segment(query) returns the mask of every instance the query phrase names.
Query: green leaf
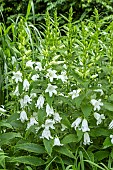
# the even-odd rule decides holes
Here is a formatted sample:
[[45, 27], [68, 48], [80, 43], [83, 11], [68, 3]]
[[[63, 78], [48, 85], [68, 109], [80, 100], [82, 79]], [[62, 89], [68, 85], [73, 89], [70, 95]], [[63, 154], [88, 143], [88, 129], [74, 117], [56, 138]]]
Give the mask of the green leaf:
[[53, 139], [48, 139], [50, 140], [44, 139], [43, 140], [43, 144], [44, 142], [45, 149], [50, 156], [51, 156], [53, 145], [54, 142]]
[[69, 134], [65, 136], [61, 141], [61, 143], [66, 144], [74, 142], [78, 142], [78, 140], [75, 134]]
[[76, 132], [77, 130], [78, 142], [82, 139], [83, 133], [83, 132], [77, 129]]
[[110, 151], [98, 151], [95, 153], [94, 154], [95, 159], [99, 161], [103, 160], [103, 159], [108, 157], [110, 153], [108, 152]]
[[113, 93], [110, 97], [109, 95], [109, 100], [113, 101]]
[[18, 144], [14, 147], [16, 148], [28, 151], [28, 152], [32, 152], [40, 154], [45, 153], [46, 153], [46, 152], [43, 146], [39, 145], [40, 144], [28, 143], [24, 143], [22, 144]]
[[38, 112], [38, 119], [39, 125], [40, 125], [44, 124], [45, 116], [46, 118], [46, 113], [44, 109], [39, 109]]
[[110, 133], [107, 129], [99, 128], [100, 129], [94, 128], [96, 129], [92, 129], [91, 132], [91, 136], [95, 137], [102, 136], [106, 136], [110, 135]]
[[79, 108], [82, 102], [85, 97], [85, 95], [81, 95], [76, 98], [75, 99], [76, 107]]
[[104, 106], [103, 107], [108, 110], [111, 111], [113, 111], [113, 104], [112, 103], [104, 102]]
[[5, 134], [0, 135], [0, 144], [3, 145], [1, 144], [6, 144], [10, 141], [9, 140], [16, 138], [21, 138], [23, 137], [19, 134], [21, 133], [9, 132], [7, 133], [3, 133]]
[[64, 146], [60, 146], [58, 147], [54, 147], [54, 149], [55, 151], [60, 153], [61, 154], [66, 155], [68, 157], [75, 159], [75, 157], [71, 151], [67, 148]]
[[81, 105], [81, 108], [85, 118], [87, 119], [90, 114], [91, 114], [92, 108], [90, 105]]
[[61, 119], [62, 124], [63, 124], [69, 128], [71, 127], [71, 125], [67, 117], [63, 115], [62, 116], [62, 121]]
[[108, 137], [104, 140], [103, 147], [105, 149], [113, 145], [111, 142], [110, 137]]
[[18, 157], [12, 157], [9, 162], [16, 162], [20, 163], [27, 164], [35, 166], [40, 166], [44, 164], [44, 161], [40, 158], [33, 156], [22, 156]]
[[13, 127], [8, 123], [4, 122], [0, 122], [0, 128], [1, 126], [5, 126], [5, 127], [13, 129]]

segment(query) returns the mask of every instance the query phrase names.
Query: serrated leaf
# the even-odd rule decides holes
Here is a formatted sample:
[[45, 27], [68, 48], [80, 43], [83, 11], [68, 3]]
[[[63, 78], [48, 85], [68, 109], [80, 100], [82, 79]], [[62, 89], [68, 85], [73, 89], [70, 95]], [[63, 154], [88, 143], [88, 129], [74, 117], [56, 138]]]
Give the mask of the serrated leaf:
[[111, 111], [113, 111], [113, 104], [112, 103], [104, 102], [104, 106], [103, 107], [108, 110]]
[[107, 137], [104, 141], [103, 146], [104, 150], [105, 149], [109, 147], [113, 145], [112, 144], [110, 138], [111, 137]]
[[78, 140], [75, 134], [69, 134], [65, 136], [61, 141], [61, 143], [66, 144], [74, 142], [78, 142]]
[[92, 110], [92, 107], [89, 105], [81, 105], [81, 108], [85, 118], [87, 119], [90, 114]]
[[28, 143], [22, 143], [24, 144], [19, 144], [14, 147], [16, 148], [28, 151], [29, 152], [38, 153], [39, 154], [46, 153], [46, 152], [43, 146], [39, 145], [40, 144]]
[[33, 156], [19, 156], [21, 157], [17, 157], [11, 158], [9, 162], [16, 162], [20, 163], [27, 164], [35, 166], [40, 166], [44, 164], [44, 161], [40, 158]]
[[110, 153], [108, 152], [110, 151], [98, 151], [95, 153], [94, 154], [95, 159], [99, 161], [103, 160], [103, 159], [108, 157]]
[[53, 139], [48, 139], [50, 140], [44, 139], [43, 140], [43, 144], [44, 142], [45, 149], [50, 156], [51, 156], [53, 146], [54, 142]]
[[60, 153], [61, 154], [66, 155], [68, 157], [75, 159], [75, 157], [71, 151], [67, 148], [64, 146], [58, 146], [60, 147], [55, 147], [54, 149], [55, 151]]

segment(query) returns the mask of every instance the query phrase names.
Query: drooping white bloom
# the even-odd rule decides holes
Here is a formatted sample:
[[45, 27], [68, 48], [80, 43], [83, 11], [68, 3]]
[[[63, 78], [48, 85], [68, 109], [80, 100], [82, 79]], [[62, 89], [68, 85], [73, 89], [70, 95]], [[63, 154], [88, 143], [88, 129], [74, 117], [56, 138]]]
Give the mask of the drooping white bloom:
[[84, 140], [83, 144], [86, 145], [90, 145], [90, 143], [92, 143], [90, 140], [89, 134], [86, 132], [84, 134]]
[[81, 89], [77, 89], [79, 90], [74, 90], [68, 94], [72, 95], [72, 99], [73, 99], [79, 96], [79, 92], [80, 94]]
[[22, 82], [22, 73], [19, 71], [15, 72], [13, 72], [12, 80], [13, 79], [14, 79], [16, 83], [21, 82]]
[[27, 115], [27, 113], [23, 110], [20, 114], [20, 118], [19, 118], [21, 121], [23, 123], [28, 120]]
[[0, 113], [4, 113], [7, 112], [4, 108], [0, 107]]
[[36, 63], [30, 60], [26, 62], [26, 67], [31, 67], [33, 70], [33, 64]]
[[39, 108], [37, 109], [43, 108], [45, 98], [41, 95], [40, 95], [37, 101], [36, 106], [37, 107]]
[[50, 129], [55, 129], [54, 125], [55, 123], [55, 121], [51, 119], [48, 119], [44, 122], [46, 123], [41, 126], [44, 127], [47, 129], [52, 128]]
[[14, 90], [13, 95], [18, 96], [20, 95], [18, 86], [17, 84], [15, 91]]
[[62, 74], [58, 76], [58, 79], [61, 79], [63, 83], [66, 82], [67, 82], [68, 76], [67, 78], [66, 71], [62, 71], [61, 73]]
[[100, 92], [101, 97], [104, 93], [102, 89], [98, 89], [94, 90], [96, 92]]
[[48, 86], [46, 90], [44, 91], [47, 92], [48, 92], [50, 97], [52, 97], [53, 93], [56, 94], [57, 94], [57, 91], [55, 90], [57, 87], [57, 86], [49, 84], [48, 85]]
[[27, 106], [27, 104], [31, 104], [32, 99], [27, 95], [26, 96], [25, 94], [24, 99], [20, 99], [20, 102], [21, 108], [25, 108], [23, 107]]
[[62, 118], [60, 117], [59, 113], [55, 112], [53, 116], [55, 122], [60, 122]]
[[88, 123], [86, 119], [83, 119], [81, 127], [82, 132], [85, 132], [90, 131], [89, 126], [88, 128]]
[[54, 111], [52, 106], [51, 108], [47, 102], [46, 109], [47, 116], [49, 116], [54, 115]]
[[37, 74], [35, 75], [34, 75], [30, 78], [34, 81], [38, 81], [37, 80], [39, 77], [39, 75]]
[[15, 62], [17, 62], [16, 58], [13, 56], [12, 59], [12, 64], [13, 66]]
[[102, 105], [103, 107], [103, 102], [102, 104], [101, 99], [97, 100], [93, 99], [92, 98], [91, 103], [94, 107], [94, 111], [97, 110], [99, 111], [101, 108]]
[[52, 146], [63, 146], [63, 144], [61, 144], [59, 138], [57, 137], [55, 137], [54, 141], [54, 145]]
[[42, 66], [40, 62], [35, 62], [36, 66], [35, 67], [36, 72], [37, 70], [41, 71], [42, 70]]
[[41, 137], [40, 138], [44, 139], [45, 138], [49, 140], [49, 139], [53, 139], [53, 136], [52, 138], [50, 130], [45, 128], [42, 133]]
[[38, 124], [38, 123], [35, 118], [36, 117], [31, 117], [29, 122], [28, 122], [26, 130], [27, 129], [28, 129], [32, 126], [36, 124]]
[[71, 127], [74, 127], [75, 129], [76, 130], [79, 126], [82, 120], [82, 119], [83, 118], [79, 117], [72, 123]]
[[35, 98], [37, 96], [36, 93], [30, 93], [30, 98]]
[[105, 118], [104, 114], [100, 114], [96, 112], [95, 111], [94, 116], [97, 121], [97, 125], [101, 124], [103, 118], [104, 120]]
[[23, 90], [28, 91], [29, 89], [30, 84], [29, 83], [27, 79], [26, 78], [23, 82]]
[[112, 145], [113, 143], [113, 135], [110, 135], [111, 141]]
[[49, 73], [46, 74], [46, 78], [49, 78], [51, 83], [52, 81], [53, 83], [53, 79], [56, 78], [57, 78], [56, 72], [58, 71], [54, 70], [52, 70], [51, 68], [46, 71]]
[[113, 120], [112, 120], [109, 125], [109, 129], [113, 129]]

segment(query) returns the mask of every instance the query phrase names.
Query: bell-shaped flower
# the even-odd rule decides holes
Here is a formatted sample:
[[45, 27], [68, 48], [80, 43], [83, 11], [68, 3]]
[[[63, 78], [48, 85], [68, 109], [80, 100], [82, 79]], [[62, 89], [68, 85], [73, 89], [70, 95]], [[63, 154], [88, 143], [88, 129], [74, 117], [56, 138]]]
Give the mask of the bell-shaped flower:
[[62, 118], [60, 117], [59, 113], [55, 112], [53, 116], [54, 120], [56, 123], [61, 121]]
[[67, 78], [66, 71], [62, 71], [61, 73], [62, 74], [58, 76], [58, 79], [61, 79], [63, 83], [66, 82], [67, 82], [68, 76]]
[[55, 137], [54, 141], [54, 145], [52, 146], [63, 146], [63, 144], [61, 144], [59, 138], [57, 137]]
[[71, 127], [74, 127], [75, 131], [78, 127], [79, 128], [80, 123], [82, 122], [82, 118], [80, 117], [79, 117], [72, 123]]
[[20, 99], [20, 104], [22, 109], [23, 108], [29, 104], [31, 104], [32, 99], [27, 95], [25, 95], [23, 99]]
[[38, 124], [38, 123], [35, 118], [36, 117], [31, 117], [29, 122], [28, 122], [26, 130], [30, 128], [32, 126], [36, 124]]
[[94, 111], [97, 110], [99, 111], [101, 108], [102, 105], [103, 107], [103, 102], [102, 104], [101, 99], [97, 100], [93, 99], [92, 98], [91, 103], [94, 107]]
[[54, 111], [52, 106], [51, 108], [47, 102], [46, 109], [47, 116], [49, 116], [54, 115]]
[[28, 91], [29, 89], [30, 84], [29, 83], [27, 79], [26, 78], [23, 82], [23, 90]]
[[109, 125], [109, 128], [107, 129], [113, 129], [113, 120], [112, 120]]
[[36, 93], [32, 93], [31, 91], [30, 96], [30, 98], [34, 98], [38, 96], [37, 95]]
[[72, 97], [72, 99], [73, 99], [79, 96], [79, 94], [81, 90], [82, 89], [77, 89], [79, 90], [73, 90], [73, 91], [69, 93]]
[[47, 129], [52, 128], [50, 129], [55, 129], [54, 125], [55, 123], [55, 121], [51, 119], [48, 119], [44, 122], [46, 123], [41, 126], [44, 127]]
[[101, 124], [102, 120], [106, 118], [105, 117], [104, 114], [100, 114], [96, 112], [95, 111], [94, 116], [97, 121], [97, 125]]
[[31, 67], [33, 70], [33, 64], [36, 63], [30, 60], [26, 62], [26, 67]]
[[37, 109], [43, 108], [45, 98], [44, 100], [44, 97], [41, 95], [40, 95], [37, 101], [36, 106], [37, 107], [39, 108]]
[[53, 139], [53, 136], [52, 138], [51, 133], [49, 129], [45, 128], [43, 131], [41, 136], [39, 137], [43, 139], [45, 138], [49, 140], [49, 139]]
[[34, 81], [38, 81], [37, 80], [39, 77], [39, 75], [37, 74], [34, 75], [30, 78]]
[[20, 95], [18, 86], [17, 84], [15, 91], [14, 90], [13, 95], [18, 96]]
[[42, 70], [42, 66], [40, 62], [35, 62], [36, 66], [35, 67], [36, 72], [37, 70], [41, 71]]
[[85, 132], [90, 131], [89, 126], [88, 128], [88, 123], [86, 119], [83, 119], [81, 127], [82, 132]]
[[112, 145], [113, 143], [113, 135], [110, 135], [111, 141]]
[[86, 145], [90, 145], [90, 143], [92, 143], [90, 140], [89, 134], [86, 132], [84, 134], [84, 140], [83, 144]]
[[20, 118], [19, 118], [21, 121], [23, 123], [28, 120], [27, 113], [23, 110], [20, 114]]
[[52, 70], [51, 68], [46, 71], [49, 73], [46, 74], [46, 78], [49, 78], [51, 83], [52, 81], [53, 83], [53, 79], [56, 78], [57, 78], [56, 72], [58, 71], [54, 70]]
[[15, 72], [13, 72], [13, 76], [12, 79], [14, 79], [16, 83], [21, 82], [22, 82], [22, 73], [19, 71]]
[[46, 90], [44, 91], [47, 92], [48, 92], [50, 97], [52, 97], [53, 94], [57, 94], [56, 87], [57, 89], [57, 86], [49, 84], [48, 85], [48, 86]]

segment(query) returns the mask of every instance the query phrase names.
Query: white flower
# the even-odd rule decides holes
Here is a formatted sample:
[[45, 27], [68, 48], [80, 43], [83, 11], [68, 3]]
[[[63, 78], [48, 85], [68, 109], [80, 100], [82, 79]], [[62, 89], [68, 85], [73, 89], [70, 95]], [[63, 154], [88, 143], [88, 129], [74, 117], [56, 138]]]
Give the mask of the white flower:
[[48, 74], [47, 72], [46, 77], [47, 79], [49, 76], [50, 82], [53, 82], [53, 79], [56, 78], [57, 78], [56, 72], [58, 71], [54, 70], [52, 70], [51, 68], [47, 70]]
[[46, 110], [47, 116], [49, 116], [54, 115], [54, 111], [52, 106], [51, 108], [48, 103], [46, 106]]
[[39, 77], [39, 75], [37, 74], [35, 75], [34, 75], [30, 78], [34, 81], [38, 81], [37, 80]]
[[60, 122], [62, 118], [60, 116], [56, 111], [53, 116], [55, 122]]
[[113, 135], [110, 135], [111, 141], [112, 145], [113, 143]]
[[13, 66], [15, 62], [17, 62], [16, 58], [13, 56], [12, 59], [12, 64]]
[[45, 138], [49, 140], [49, 139], [53, 139], [53, 136], [52, 138], [50, 130], [45, 128], [42, 133], [41, 137], [40, 138], [44, 139]]
[[44, 100], [44, 97], [41, 95], [40, 95], [37, 101], [36, 106], [37, 107], [39, 108], [37, 109], [43, 108], [45, 98]]
[[23, 82], [23, 90], [28, 91], [29, 89], [30, 84], [29, 83], [27, 79], [26, 78]]
[[113, 129], [113, 119], [109, 125], [109, 129]]
[[102, 89], [98, 89], [94, 90], [96, 92], [100, 92], [101, 97], [104, 93]]
[[30, 122], [28, 122], [26, 130], [27, 129], [28, 129], [32, 126], [36, 124], [38, 124], [38, 123], [34, 117], [31, 117], [30, 120]]
[[52, 146], [63, 146], [63, 144], [61, 144], [59, 138], [57, 137], [55, 137], [54, 141], [54, 145]]
[[94, 107], [94, 111], [97, 110], [99, 111], [101, 108], [100, 106], [103, 106], [103, 102], [102, 104], [101, 99], [97, 100], [93, 99], [92, 98], [91, 103]]
[[20, 118], [19, 118], [21, 121], [23, 123], [28, 120], [26, 112], [23, 110], [20, 114]]
[[35, 98], [37, 96], [36, 93], [31, 93], [30, 96], [30, 98]]
[[105, 118], [104, 114], [100, 114], [96, 112], [95, 111], [94, 116], [97, 121], [97, 125], [101, 124], [103, 118], [104, 120]]
[[67, 78], [66, 71], [62, 71], [61, 74], [61, 75], [57, 76], [59, 77], [57, 78], [62, 80], [62, 82], [67, 82], [68, 76]]
[[27, 95], [26, 96], [25, 94], [24, 99], [20, 99], [20, 102], [21, 108], [25, 108], [23, 107], [27, 106], [27, 104], [31, 104], [32, 99]]
[[82, 119], [83, 118], [79, 117], [72, 123], [71, 127], [74, 127], [76, 131], [76, 128], [78, 128], [82, 120]]
[[36, 62], [33, 62], [30, 60], [26, 62], [26, 67], [31, 67], [33, 70], [33, 64]]
[[14, 92], [13, 91], [13, 95], [19, 96], [20, 95], [18, 86], [16, 86], [16, 88]]
[[15, 72], [13, 72], [13, 76], [12, 79], [14, 79], [16, 83], [21, 82], [22, 82], [22, 73], [19, 71]]
[[0, 113], [4, 113], [7, 112], [5, 109], [0, 107]]
[[81, 91], [79, 88], [78, 90], [74, 90], [68, 94], [72, 95], [72, 99], [73, 99], [79, 96], [80, 91]]
[[82, 132], [85, 132], [90, 131], [89, 126], [88, 128], [88, 123], [86, 119], [83, 119], [81, 127]]
[[48, 85], [48, 86], [46, 90], [44, 91], [47, 92], [48, 92], [50, 97], [52, 97], [53, 93], [56, 94], [57, 94], [57, 91], [55, 90], [57, 87], [57, 86], [49, 84]]
[[90, 140], [89, 134], [86, 132], [84, 134], [84, 140], [83, 144], [86, 145], [90, 145], [90, 143], [92, 143]]
[[55, 129], [55, 127], [53, 126], [55, 123], [55, 121], [51, 119], [48, 119], [46, 120], [44, 125], [41, 126], [44, 127], [47, 129], [52, 128], [50, 129]]
[[42, 66], [40, 62], [35, 62], [36, 66], [35, 67], [36, 72], [37, 70], [41, 71], [42, 70]]

